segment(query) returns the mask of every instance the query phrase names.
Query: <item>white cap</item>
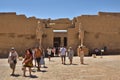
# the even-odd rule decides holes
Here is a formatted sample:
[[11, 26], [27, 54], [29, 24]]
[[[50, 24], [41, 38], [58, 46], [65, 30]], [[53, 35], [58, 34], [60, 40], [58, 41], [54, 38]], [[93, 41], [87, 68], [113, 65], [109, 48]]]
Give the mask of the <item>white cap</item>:
[[13, 50], [16, 48], [12, 47], [10, 48]]

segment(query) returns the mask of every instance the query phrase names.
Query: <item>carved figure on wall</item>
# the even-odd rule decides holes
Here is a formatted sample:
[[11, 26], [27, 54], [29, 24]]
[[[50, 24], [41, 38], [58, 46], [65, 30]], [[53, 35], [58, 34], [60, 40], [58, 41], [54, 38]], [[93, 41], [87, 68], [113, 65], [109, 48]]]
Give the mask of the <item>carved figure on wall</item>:
[[79, 24], [79, 36], [78, 36], [80, 41], [80, 45], [83, 46], [84, 35], [84, 31], [82, 26], [80, 22]]
[[36, 30], [36, 36], [38, 41], [39, 39], [39, 46], [41, 47], [42, 40], [43, 30], [42, 32], [42, 27], [40, 25], [40, 21], [38, 21], [37, 29]]

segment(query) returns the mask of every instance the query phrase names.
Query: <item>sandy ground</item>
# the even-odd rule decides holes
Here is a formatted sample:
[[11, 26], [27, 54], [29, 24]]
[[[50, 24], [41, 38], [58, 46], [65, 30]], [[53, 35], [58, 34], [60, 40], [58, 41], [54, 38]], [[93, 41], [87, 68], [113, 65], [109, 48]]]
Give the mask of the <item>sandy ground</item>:
[[110, 55], [108, 56], [103, 56], [103, 58], [100, 58], [100, 56], [97, 56], [97, 58], [89, 57], [85, 57], [84, 60], [85, 64], [83, 65], [80, 64], [80, 60], [79, 57], [74, 57], [72, 65], [69, 65], [69, 61], [67, 57], [66, 60], [66, 65], [61, 64], [61, 60], [60, 57], [53, 57], [50, 62], [46, 57], [45, 59], [47, 68], [41, 68], [41, 72], [37, 72], [35, 67], [33, 68], [32, 77], [29, 77], [28, 69], [26, 74], [27, 76], [28, 77], [23, 77], [23, 73], [21, 67], [22, 69], [22, 67], [21, 63], [23, 62], [18, 60], [18, 62], [16, 68], [15, 74], [17, 75], [13, 76], [10, 76], [11, 70], [8, 63], [7, 64], [7, 59], [0, 59], [0, 80], [120, 80], [120, 55]]

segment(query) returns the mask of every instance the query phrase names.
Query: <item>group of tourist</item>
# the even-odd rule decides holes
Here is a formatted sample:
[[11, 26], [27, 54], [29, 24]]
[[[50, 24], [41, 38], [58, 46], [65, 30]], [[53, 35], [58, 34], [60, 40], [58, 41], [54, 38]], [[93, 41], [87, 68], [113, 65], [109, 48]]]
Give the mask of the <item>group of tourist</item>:
[[[45, 63], [44, 59], [45, 55], [44, 49], [41, 48], [41, 47], [37, 47], [33, 49], [28, 49], [26, 50], [24, 56], [25, 54], [24, 59], [22, 63], [23, 67], [22, 68], [23, 72], [23, 76], [26, 76], [26, 68], [28, 68], [29, 70], [29, 75], [32, 76], [31, 73], [32, 72], [31, 68], [34, 66], [37, 67], [37, 70], [37, 71], [41, 71], [40, 68], [41, 68], [41, 64], [43, 64], [45, 68]], [[71, 65], [73, 61], [74, 51], [72, 47], [70, 47], [67, 49], [63, 46], [61, 47], [60, 47], [59, 51], [61, 58], [62, 65], [63, 64], [67, 64], [65, 63], [66, 59], [66, 55], [67, 55], [70, 63]], [[10, 65], [11, 70], [12, 68], [12, 74], [10, 75], [14, 75], [16, 65], [18, 56], [18, 54], [14, 48], [15, 47], [12, 47], [10, 52], [9, 53], [8, 62]], [[84, 64], [84, 58], [83, 60], [84, 56], [84, 49], [83, 51], [82, 47], [79, 46], [77, 50], [78, 54], [78, 55], [80, 58], [81, 65], [82, 64]], [[50, 62], [51, 58], [51, 53], [54, 52], [55, 52], [55, 50], [50, 48], [49, 46], [47, 49], [48, 58]], [[33, 61], [34, 61], [34, 65], [33, 66]], [[36, 66], [36, 62], [37, 64], [37, 66]]]
[[[66, 59], [66, 55], [68, 58], [71, 65], [73, 61], [74, 51], [72, 47], [70, 47], [67, 49], [63, 46], [59, 48], [58, 51], [60, 52], [58, 52], [61, 57], [62, 64], [65, 64]], [[83, 64], [84, 51], [80, 45], [77, 50], [78, 55], [80, 58], [81, 64]], [[49, 61], [51, 60], [51, 56], [53, 52], [55, 55], [56, 50], [57, 49], [48, 47], [47, 49], [47, 53]]]
[[[23, 67], [22, 68], [23, 72], [23, 76], [26, 76], [26, 67], [30, 68], [29, 69], [29, 75], [32, 76], [31, 73], [32, 70], [30, 69], [34, 66], [33, 63], [33, 59], [35, 62], [34, 61], [36, 67], [36, 62], [37, 64], [37, 71], [41, 71], [40, 70], [41, 65], [40, 67], [40, 62], [44, 57], [44, 53], [42, 48], [37, 47], [34, 49], [27, 49], [25, 52], [25, 54], [24, 59], [22, 63]], [[8, 63], [10, 64], [10, 68], [12, 69], [12, 74], [10, 75], [14, 75], [16, 65], [18, 56], [18, 54], [12, 46], [10, 53], [9, 51]], [[45, 66], [45, 62], [43, 62], [44, 68]]]

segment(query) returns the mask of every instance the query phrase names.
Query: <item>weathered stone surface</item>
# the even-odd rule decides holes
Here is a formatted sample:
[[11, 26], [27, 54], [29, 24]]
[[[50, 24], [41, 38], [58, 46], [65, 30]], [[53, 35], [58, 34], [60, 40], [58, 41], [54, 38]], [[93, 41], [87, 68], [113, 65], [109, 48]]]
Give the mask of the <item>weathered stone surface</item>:
[[[48, 47], [53, 47], [54, 45], [54, 37], [60, 37], [61, 39], [60, 47], [65, 42], [63, 38], [65, 37], [67, 38], [66, 45], [67, 43], [67, 48], [71, 46], [75, 51], [76, 53], [76, 49], [80, 44], [80, 40], [78, 39], [79, 23], [81, 23], [81, 25], [84, 31], [84, 39], [83, 44], [88, 48], [91, 50], [92, 50], [97, 47], [98, 48], [100, 49], [106, 46], [110, 54], [117, 51], [118, 54], [120, 54], [120, 13], [119, 13], [100, 12], [99, 11], [98, 15], [84, 15], [78, 16], [71, 20], [67, 18], [63, 18], [54, 20], [48, 19], [36, 19], [38, 18], [32, 17], [28, 18], [24, 15], [16, 15], [16, 13], [0, 13], [0, 54], [2, 54], [5, 56], [0, 56], [1, 57], [6, 57], [7, 55], [6, 51], [8, 52], [11, 47], [15, 47], [17, 51], [18, 51], [20, 55], [23, 54], [24, 50], [28, 48], [32, 48], [33, 47], [38, 46], [39, 41], [37, 40], [36, 29], [38, 25], [38, 20], [40, 21], [39, 27], [41, 27], [43, 31], [42, 42], [42, 47], [46, 49]], [[67, 30], [67, 32], [65, 33], [54, 33], [53, 30]]]

